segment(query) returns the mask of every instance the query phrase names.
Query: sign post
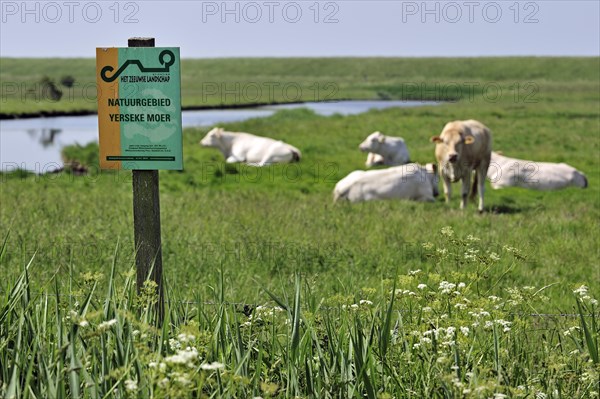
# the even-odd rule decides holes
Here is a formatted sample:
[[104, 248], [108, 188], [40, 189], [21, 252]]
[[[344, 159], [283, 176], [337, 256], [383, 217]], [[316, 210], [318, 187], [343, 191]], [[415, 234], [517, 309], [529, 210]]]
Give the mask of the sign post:
[[134, 231], [136, 251], [137, 287], [139, 293], [146, 280], [154, 281], [157, 285], [158, 302], [157, 306], [158, 320], [162, 324], [164, 313], [164, 297], [162, 281], [162, 258], [158, 169], [182, 170], [182, 144], [179, 48], [156, 48], [154, 38], [130, 38], [127, 48], [97, 48], [98, 105], [100, 164], [101, 169], [132, 169]]

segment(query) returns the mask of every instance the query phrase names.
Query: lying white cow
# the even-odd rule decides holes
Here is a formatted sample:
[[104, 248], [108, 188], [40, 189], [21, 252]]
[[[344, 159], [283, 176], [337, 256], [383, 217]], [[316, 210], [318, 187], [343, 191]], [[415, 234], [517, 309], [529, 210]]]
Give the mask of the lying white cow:
[[582, 188], [586, 188], [588, 184], [585, 175], [569, 165], [562, 163], [556, 163], [540, 162], [524, 160], [507, 157], [496, 152], [492, 152], [490, 166], [488, 170], [487, 177], [490, 181], [493, 188], [498, 189], [508, 187], [519, 187], [537, 190], [555, 190], [573, 186]]
[[345, 199], [353, 203], [372, 200], [395, 199], [407, 199], [419, 201], [433, 201], [438, 194], [438, 181], [435, 164], [428, 164], [424, 167], [414, 163], [384, 169], [367, 171], [354, 171], [338, 182], [335, 187], [333, 194], [334, 202]]
[[286, 143], [269, 138], [253, 135], [248, 133], [236, 132], [228, 132], [221, 128], [216, 127], [209, 132], [200, 142], [201, 146], [218, 148], [223, 154], [227, 163], [235, 163], [242, 162], [258, 166], [262, 166], [277, 163], [284, 163], [300, 160], [301, 154], [298, 149]]
[[387, 166], [402, 165], [408, 163], [410, 159], [407, 147], [403, 139], [399, 137], [386, 136], [379, 132], [375, 132], [370, 135], [359, 145], [359, 149], [364, 152], [369, 152], [365, 166], [370, 167], [376, 165], [389, 165]]

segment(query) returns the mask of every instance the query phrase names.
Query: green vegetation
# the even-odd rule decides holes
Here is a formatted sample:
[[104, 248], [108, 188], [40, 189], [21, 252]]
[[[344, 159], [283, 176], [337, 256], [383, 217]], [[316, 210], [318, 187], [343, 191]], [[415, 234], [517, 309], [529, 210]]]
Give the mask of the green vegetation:
[[[396, 99], [471, 100], [482, 94], [494, 99], [500, 87], [504, 93], [499, 98], [515, 98], [519, 104], [535, 101], [539, 92], [558, 92], [564, 95], [574, 91], [591, 99], [597, 94], [593, 85], [598, 83], [599, 58], [578, 58], [520, 57], [516, 58], [474, 58], [468, 59], [436, 58], [424, 59], [381, 58], [215, 59], [201, 60], [187, 59], [182, 61], [182, 106], [187, 107], [208, 107], [280, 102], [317, 101], [340, 99]], [[0, 58], [0, 81], [2, 85], [2, 114], [15, 114], [49, 112], [92, 112], [97, 109], [96, 96], [95, 59], [24, 59]], [[64, 82], [66, 74], [74, 83], [70, 86], [61, 84], [62, 96], [58, 102], [50, 90], [45, 89], [41, 81], [45, 77], [57, 82]]]
[[[154, 327], [152, 287], [137, 296], [131, 278], [134, 255], [131, 201], [131, 173], [100, 172], [94, 167], [96, 146], [66, 149], [64, 157], [91, 165], [88, 176], [61, 174], [38, 176], [20, 172], [1, 176], [0, 237], [6, 237], [0, 261], [0, 396], [59, 397], [177, 397], [184, 389], [192, 397], [360, 397], [433, 398], [543, 397], [593, 398], [598, 396], [598, 300], [600, 293], [598, 258], [600, 203], [600, 94], [599, 59], [514, 58], [471, 60], [185, 60], [183, 77], [201, 82], [205, 75], [218, 82], [246, 82], [261, 76], [264, 81], [336, 82], [340, 97], [402, 98], [402, 82], [428, 83], [422, 98], [444, 98], [444, 82], [477, 82], [481, 88], [499, 82], [502, 91], [496, 99], [488, 89], [471, 95], [459, 89], [461, 101], [434, 106], [374, 111], [359, 115], [322, 117], [305, 110], [282, 111], [272, 117], [222, 125], [229, 130], [250, 132], [282, 139], [303, 150], [301, 163], [261, 168], [224, 164], [220, 152], [197, 145], [209, 127], [184, 130], [184, 172], [160, 172], [164, 271], [168, 298], [168, 318], [162, 330]], [[587, 174], [590, 188], [543, 192], [514, 189], [486, 190], [486, 214], [478, 215], [472, 203], [461, 213], [456, 197], [451, 204], [396, 201], [358, 204], [331, 204], [334, 183], [351, 171], [363, 168], [366, 157], [356, 146], [374, 130], [405, 137], [413, 160], [422, 163], [433, 161], [433, 145], [428, 141], [449, 119], [479, 119], [493, 130], [495, 148], [517, 158], [568, 163]], [[220, 66], [215, 72], [186, 77], [194, 62]], [[58, 81], [67, 73], [80, 83], [90, 80], [84, 74], [64, 69], [49, 78]], [[38, 81], [46, 68], [33, 66], [21, 72]], [[2, 77], [18, 71], [4, 66], [25, 61], [2, 59]], [[28, 103], [12, 112], [25, 112], [41, 105]], [[447, 295], [451, 283], [461, 295]], [[356, 78], [368, 70], [368, 79]]]

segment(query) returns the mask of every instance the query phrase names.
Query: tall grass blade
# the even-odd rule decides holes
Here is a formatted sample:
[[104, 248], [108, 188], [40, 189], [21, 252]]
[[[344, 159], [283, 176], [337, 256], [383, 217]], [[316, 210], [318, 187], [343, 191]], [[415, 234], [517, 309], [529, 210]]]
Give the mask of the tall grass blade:
[[597, 364], [599, 363], [598, 347], [598, 342], [593, 338], [589, 328], [585, 320], [584, 312], [579, 299], [577, 297], [576, 301], [581, 324], [583, 329], [587, 347], [591, 358], [594, 363]]

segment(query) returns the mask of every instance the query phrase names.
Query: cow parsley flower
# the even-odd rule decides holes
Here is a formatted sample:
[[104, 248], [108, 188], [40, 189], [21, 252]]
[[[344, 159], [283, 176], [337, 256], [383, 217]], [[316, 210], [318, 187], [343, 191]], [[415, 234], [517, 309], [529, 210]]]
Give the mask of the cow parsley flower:
[[110, 319], [112, 320], [105, 321], [101, 323], [98, 325], [98, 329], [102, 331], [110, 329], [111, 327], [117, 323], [117, 319]]
[[501, 259], [500, 256], [496, 253], [495, 252], [491, 252], [489, 255], [489, 257], [492, 261], [496, 262], [500, 260]]
[[453, 231], [452, 227], [448, 226], [446, 226], [442, 228], [440, 232], [441, 232], [441, 234], [447, 237], [451, 237], [454, 235], [454, 231]]
[[191, 341], [195, 340], [195, 336], [190, 334], [182, 333], [180, 333], [177, 337], [178, 341], [182, 343], [187, 343], [190, 341]]
[[125, 389], [128, 391], [135, 391], [138, 389], [138, 385], [137, 381], [128, 379], [124, 381]]
[[213, 362], [211, 363], [204, 363], [199, 367], [203, 370], [215, 370], [222, 369], [226, 366], [224, 364], [217, 362]]
[[175, 364], [185, 364], [189, 366], [189, 367], [193, 367], [193, 363], [198, 357], [198, 352], [196, 348], [188, 347], [184, 350], [178, 350], [176, 354], [168, 357], [164, 359], [166, 363]]
[[456, 288], [456, 284], [445, 281], [442, 281], [439, 286], [439, 289], [442, 294], [449, 294]]

